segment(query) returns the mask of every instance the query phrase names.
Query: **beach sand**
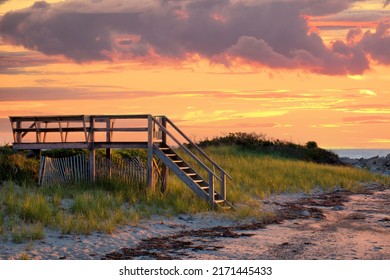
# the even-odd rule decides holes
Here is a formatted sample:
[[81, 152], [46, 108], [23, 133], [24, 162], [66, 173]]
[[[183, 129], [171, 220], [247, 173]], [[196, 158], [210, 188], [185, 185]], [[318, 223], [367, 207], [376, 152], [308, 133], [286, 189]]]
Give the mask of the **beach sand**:
[[73, 260], [96, 259], [308, 259], [359, 259], [363, 260], [376, 259], [390, 259], [390, 189], [373, 185], [367, 187], [364, 191], [355, 194], [342, 190], [326, 193], [319, 192], [312, 194], [286, 194], [268, 197], [264, 202], [264, 210], [274, 213], [267, 219], [261, 220], [234, 221], [219, 213], [211, 212], [194, 215], [180, 215], [170, 218], [156, 216], [142, 221], [136, 226], [125, 226], [116, 230], [112, 234], [96, 233], [87, 236], [81, 235], [68, 235], [47, 229], [45, 239], [16, 245], [10, 241], [0, 240], [0, 259], [18, 259], [22, 258], [52, 260], [60, 259]]

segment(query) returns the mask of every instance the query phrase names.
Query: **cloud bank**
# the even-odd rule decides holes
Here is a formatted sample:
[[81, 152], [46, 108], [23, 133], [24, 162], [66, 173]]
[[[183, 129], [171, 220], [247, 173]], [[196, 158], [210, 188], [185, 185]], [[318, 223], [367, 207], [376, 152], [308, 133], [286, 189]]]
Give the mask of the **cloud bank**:
[[215, 0], [179, 1], [157, 0], [142, 1], [96, 0], [70, 0], [55, 4], [39, 1], [29, 8], [5, 14], [0, 21], [0, 34], [5, 42], [18, 45], [50, 55], [62, 55], [78, 63], [107, 60], [137, 60], [152, 61], [156, 59], [182, 60], [195, 55], [205, 58], [214, 63], [222, 63], [229, 67], [237, 63], [243, 63], [259, 67], [266, 67], [280, 69], [305, 69], [309, 71], [331, 75], [360, 74], [370, 68], [370, 58], [381, 64], [390, 64], [390, 22], [383, 22], [378, 25], [376, 32], [367, 32], [363, 34], [361, 30], [351, 30], [347, 42], [337, 41], [330, 47], [326, 46], [319, 34], [310, 31], [305, 15], [328, 15], [342, 11], [359, 0], [337, 0], [320, 1], [298, 0], [262, 0], [258, 1], [244, 0]]

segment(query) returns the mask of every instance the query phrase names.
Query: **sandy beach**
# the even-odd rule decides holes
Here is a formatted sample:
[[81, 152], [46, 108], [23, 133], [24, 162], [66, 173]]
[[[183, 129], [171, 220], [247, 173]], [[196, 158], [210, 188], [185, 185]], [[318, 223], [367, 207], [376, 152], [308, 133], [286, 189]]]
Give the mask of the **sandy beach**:
[[64, 259], [69, 260], [100, 259], [309, 259], [354, 259], [369, 260], [390, 259], [390, 189], [376, 185], [366, 186], [362, 192], [353, 193], [340, 189], [330, 193], [316, 192], [309, 194], [285, 194], [268, 197], [264, 202], [264, 210], [273, 213], [269, 218], [257, 221], [233, 221], [220, 214], [213, 212], [191, 215], [180, 215], [171, 218], [157, 217], [141, 221], [137, 226], [127, 226], [120, 228], [111, 234], [95, 233], [89, 236], [79, 235], [65, 235], [53, 230], [46, 230], [46, 239], [22, 244], [15, 244], [10, 241], [0, 240], [0, 259], [18, 259], [22, 258], [52, 260]]

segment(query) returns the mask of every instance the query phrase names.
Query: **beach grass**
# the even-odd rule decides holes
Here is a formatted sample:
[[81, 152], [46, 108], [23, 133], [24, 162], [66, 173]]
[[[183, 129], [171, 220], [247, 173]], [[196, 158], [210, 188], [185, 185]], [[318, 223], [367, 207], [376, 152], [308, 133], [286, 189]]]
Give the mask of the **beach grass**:
[[15, 243], [23, 243], [28, 241], [39, 240], [44, 239], [45, 236], [44, 229], [43, 225], [40, 223], [36, 223], [32, 224], [23, 224], [13, 227], [11, 232], [12, 240]]
[[[136, 224], [142, 219], [149, 218], [155, 215], [172, 216], [183, 213], [192, 214], [209, 211], [209, 207], [207, 202], [200, 199], [172, 173], [169, 177], [167, 192], [163, 194], [158, 191], [154, 192], [138, 185], [131, 185], [115, 180], [101, 180], [92, 184], [88, 183], [42, 187], [37, 187], [32, 184], [19, 184], [12, 181], [3, 182], [0, 186], [0, 234], [4, 237], [10, 237], [15, 243], [44, 238], [44, 229], [49, 228], [66, 233], [90, 234], [97, 231], [111, 233], [117, 228], [123, 225]], [[373, 174], [365, 170], [341, 166], [327, 165], [304, 161], [256, 152], [235, 146], [210, 146], [205, 148], [207, 154], [217, 162], [232, 176], [233, 180], [228, 181], [227, 199], [236, 205], [236, 211], [231, 211], [227, 215], [233, 219], [258, 218], [263, 218], [270, 214], [261, 212], [262, 204], [262, 199], [272, 194], [304, 192], [310, 192], [314, 189], [319, 189], [327, 191], [339, 187], [354, 191], [360, 190], [365, 184], [376, 183], [390, 186], [390, 177]]]
[[244, 194], [252, 196], [253, 195], [263, 198], [271, 194], [302, 192], [309, 192], [315, 188], [319, 188], [323, 190], [330, 190], [336, 187], [341, 187], [352, 191], [361, 189], [363, 185], [371, 182], [375, 182], [383, 184], [389, 184], [390, 178], [382, 175], [370, 173], [369, 171], [350, 167], [319, 164], [304, 161], [275, 157], [268, 155], [263, 155], [243, 150], [238, 147], [208, 147], [205, 151], [221, 164], [234, 179], [231, 183], [230, 196], [233, 202], [242, 200], [240, 197]]

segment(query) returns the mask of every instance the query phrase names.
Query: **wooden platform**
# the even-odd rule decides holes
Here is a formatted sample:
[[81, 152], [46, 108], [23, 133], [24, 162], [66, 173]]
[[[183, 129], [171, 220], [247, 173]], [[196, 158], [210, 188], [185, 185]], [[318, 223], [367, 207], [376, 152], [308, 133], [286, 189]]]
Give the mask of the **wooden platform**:
[[[89, 149], [89, 172], [91, 181], [95, 180], [96, 176], [95, 149], [106, 149], [106, 158], [111, 159], [111, 149], [120, 148], [137, 148], [146, 149], [148, 153], [147, 167], [147, 186], [154, 189], [155, 185], [154, 178], [154, 171], [165, 177], [162, 181], [164, 185], [161, 189], [167, 190], [168, 168], [199, 196], [209, 201], [211, 206], [217, 206], [230, 209], [232, 205], [226, 201], [226, 178], [232, 178], [172, 122], [165, 116], [153, 116], [149, 114], [140, 115], [72, 115], [50, 116], [10, 116], [10, 120], [14, 139], [13, 148], [21, 150], [73, 149]], [[176, 149], [180, 150], [190, 157], [197, 167], [190, 165], [176, 153]], [[162, 170], [156, 170], [157, 166], [153, 163], [155, 158], [159, 159], [162, 164]], [[183, 145], [184, 141], [194, 149], [190, 149]], [[216, 185], [219, 185], [220, 191], [215, 190]], [[177, 147], [173, 150], [170, 145]], [[202, 174], [206, 174], [203, 179]], [[193, 151], [197, 152], [196, 156]]]

